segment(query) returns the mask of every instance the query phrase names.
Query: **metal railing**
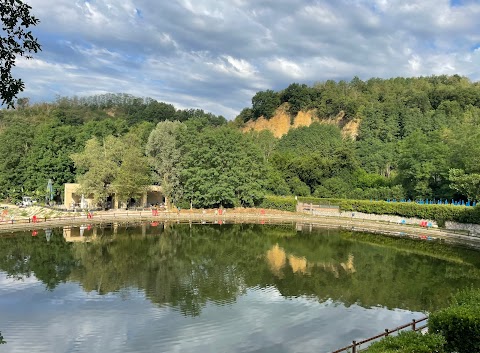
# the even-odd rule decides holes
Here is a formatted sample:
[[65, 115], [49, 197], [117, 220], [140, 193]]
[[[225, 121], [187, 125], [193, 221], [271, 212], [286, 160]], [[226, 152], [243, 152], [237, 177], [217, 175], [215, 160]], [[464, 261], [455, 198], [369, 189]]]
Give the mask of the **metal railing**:
[[363, 351], [368, 348], [359, 349], [362, 344], [371, 342], [380, 338], [386, 337], [393, 333], [409, 328], [413, 331], [420, 331], [426, 328], [428, 324], [424, 324], [419, 326], [417, 325], [425, 321], [429, 318], [425, 317], [419, 320], [412, 319], [412, 322], [395, 328], [391, 330], [385, 328], [385, 332], [361, 341], [353, 341], [351, 345], [344, 347], [331, 353], [338, 353], [351, 350], [351, 353], [355, 353]]
[[2, 220], [0, 217], [0, 230], [9, 230], [39, 227], [44, 227], [61, 223], [65, 225], [85, 223], [97, 224], [109, 222], [152, 221], [180, 221], [184, 222], [199, 221], [199, 223], [209, 222], [222, 224], [228, 221], [228, 223], [257, 222], [261, 224], [278, 223], [293, 223], [291, 219], [282, 215], [272, 214], [267, 215], [261, 212], [255, 213], [236, 213], [221, 214], [193, 212], [173, 212], [163, 211], [154, 213], [148, 209], [145, 211], [121, 211], [96, 213], [94, 212], [85, 212], [53, 217], [49, 216], [39, 216], [21, 217], [15, 216], [14, 218], [6, 217]]

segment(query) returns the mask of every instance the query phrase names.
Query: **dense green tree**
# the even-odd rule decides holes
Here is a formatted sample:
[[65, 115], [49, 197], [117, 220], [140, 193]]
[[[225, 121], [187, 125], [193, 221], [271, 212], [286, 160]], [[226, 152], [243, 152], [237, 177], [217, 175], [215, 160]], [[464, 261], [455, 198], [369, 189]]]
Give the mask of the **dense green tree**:
[[312, 88], [309, 88], [306, 84], [291, 83], [281, 94], [281, 102], [289, 102], [289, 113], [295, 115], [299, 112], [308, 110], [312, 105], [311, 94]]
[[222, 116], [217, 116], [211, 113], [207, 113], [200, 109], [187, 109], [185, 110], [177, 110], [173, 119], [170, 120], [177, 120], [181, 122], [192, 121], [197, 122], [201, 124], [205, 127], [206, 126], [220, 126], [226, 124], [226, 119]]
[[296, 129], [291, 129], [279, 142], [276, 150], [282, 153], [287, 152], [299, 155], [307, 155], [313, 152], [318, 153], [325, 157], [332, 156], [334, 152], [342, 143], [342, 137], [340, 129], [336, 126], [327, 124], [314, 123], [308, 127], [300, 127]]
[[129, 146], [124, 153], [122, 160], [115, 177], [111, 185], [111, 187], [119, 201], [124, 203], [128, 206], [130, 199], [134, 199], [138, 201], [147, 190], [147, 186], [151, 184], [150, 171], [147, 158], [144, 154], [140, 146], [136, 146]]
[[346, 182], [343, 178], [339, 177], [334, 177], [323, 180], [321, 185], [315, 188], [314, 196], [318, 197], [329, 198], [347, 198], [351, 190], [351, 185]]
[[108, 136], [101, 141], [95, 138], [88, 140], [83, 151], [70, 155], [77, 169], [81, 171], [78, 175], [78, 181], [80, 184], [80, 192], [87, 195], [92, 195], [95, 202], [99, 204], [103, 204], [108, 196], [115, 193], [118, 201], [128, 204], [129, 200], [133, 198], [138, 200], [151, 182], [148, 161], [143, 152], [143, 147], [137, 135], [133, 132], [121, 137]]
[[0, 7], [0, 15], [2, 26], [2, 31], [0, 35], [0, 93], [1, 103], [13, 107], [13, 101], [17, 94], [24, 90], [24, 84], [22, 80], [13, 78], [11, 71], [15, 64], [16, 59], [19, 57], [31, 58], [30, 53], [36, 53], [42, 48], [37, 40], [33, 35], [29, 28], [38, 24], [39, 20], [31, 14], [32, 7], [20, 0], [4, 0]]
[[447, 194], [449, 150], [447, 146], [437, 133], [428, 136], [417, 130], [404, 140], [401, 146], [399, 160], [399, 177], [409, 196], [413, 198], [419, 198], [448, 197], [452, 195]]
[[96, 120], [88, 121], [83, 124], [82, 129], [79, 129], [78, 133], [82, 135], [82, 137], [85, 141], [93, 137], [101, 139], [105, 138], [110, 135], [117, 136], [121, 136], [129, 131], [129, 127], [125, 119], [121, 118], [113, 118], [109, 117], [101, 120]]
[[64, 125], [56, 120], [39, 125], [34, 131], [34, 137], [29, 151], [24, 158], [23, 173], [25, 180], [23, 185], [26, 192], [41, 199], [44, 199], [47, 183], [50, 178], [53, 182], [54, 191], [56, 196], [60, 196], [64, 184], [74, 182], [76, 173], [73, 162], [69, 156], [80, 149], [84, 142], [77, 140], [81, 137], [74, 126]]
[[372, 138], [357, 141], [356, 146], [357, 149], [356, 154], [358, 155], [361, 166], [363, 168], [368, 172], [388, 177], [392, 174], [392, 172], [396, 167], [396, 163], [398, 159], [396, 156], [396, 152], [398, 148], [398, 143], [385, 143], [378, 139]]
[[173, 120], [175, 116], [176, 111], [174, 106], [170, 104], [159, 102], [153, 100], [147, 104], [143, 112], [137, 117], [136, 121], [147, 121], [153, 123], [157, 123], [161, 121], [169, 120]]
[[26, 163], [25, 156], [29, 155], [32, 144], [34, 140], [33, 128], [26, 123], [22, 122], [10, 126], [0, 133], [0, 193], [2, 198], [7, 198], [15, 200], [21, 199], [23, 195], [23, 185], [25, 181], [24, 171]]
[[291, 194], [291, 188], [287, 183], [282, 173], [271, 165], [268, 164], [266, 173], [265, 190], [267, 193], [277, 195], [287, 195]]
[[477, 142], [480, 141], [480, 127], [475, 118], [474, 120], [456, 126], [452, 134], [452, 137], [449, 141], [453, 155], [452, 162], [453, 166], [458, 169], [462, 169], [467, 173], [480, 173], [480, 144]]
[[146, 153], [149, 158], [155, 174], [156, 181], [163, 187], [163, 191], [167, 198], [179, 200], [183, 195], [183, 191], [180, 184], [180, 175], [183, 169], [182, 164], [183, 150], [182, 135], [187, 132], [187, 126], [179, 121], [169, 122], [171, 121], [165, 121], [157, 124], [156, 128], [150, 133], [146, 147]]
[[216, 207], [220, 206], [229, 207], [241, 205], [252, 206], [262, 200], [265, 175], [265, 167], [263, 160], [262, 153], [249, 137], [236, 130], [226, 127], [205, 129], [185, 145], [184, 169], [181, 174], [184, 193], [184, 197], [197, 207]]
[[465, 174], [464, 170], [458, 169], [449, 169], [449, 179], [451, 182], [450, 186], [460, 194], [466, 197], [471, 200], [480, 200], [480, 173], [473, 173]]
[[259, 132], [252, 131], [248, 133], [248, 134], [253, 141], [258, 147], [262, 153], [264, 164], [268, 164], [271, 157], [274, 152], [276, 147], [278, 143], [278, 139], [274, 137], [273, 133], [268, 130], [263, 130]]
[[254, 120], [253, 110], [250, 108], [244, 108], [240, 113], [235, 119], [235, 124], [240, 127], [241, 126], [245, 125], [243, 124], [251, 120]]
[[96, 138], [88, 140], [83, 151], [72, 155], [71, 157], [75, 164], [76, 169], [85, 172], [76, 176], [81, 187], [80, 192], [87, 195], [92, 194], [95, 202], [103, 204], [108, 196], [113, 193], [111, 186], [116, 177], [121, 164], [124, 146], [120, 143], [118, 139], [112, 136], [109, 136], [101, 141]]
[[270, 89], [265, 91], [261, 91], [256, 93], [252, 99], [252, 108], [253, 118], [256, 120], [262, 116], [267, 119], [270, 119], [274, 114], [275, 110], [279, 107], [281, 103], [279, 94]]
[[[291, 193], [302, 196], [309, 195], [317, 190], [317, 194], [324, 194], [333, 195], [338, 188], [333, 186], [340, 183], [346, 186], [342, 192], [343, 197], [347, 197], [356, 184], [352, 175], [359, 167], [356, 154], [354, 142], [348, 139], [343, 139], [337, 126], [315, 123], [308, 127], [304, 127], [292, 130], [279, 141], [276, 150], [271, 159], [272, 164], [283, 176], [290, 188]], [[334, 178], [335, 184], [327, 180]], [[332, 186], [332, 191], [325, 191]], [[325, 190], [325, 185], [329, 185]]]

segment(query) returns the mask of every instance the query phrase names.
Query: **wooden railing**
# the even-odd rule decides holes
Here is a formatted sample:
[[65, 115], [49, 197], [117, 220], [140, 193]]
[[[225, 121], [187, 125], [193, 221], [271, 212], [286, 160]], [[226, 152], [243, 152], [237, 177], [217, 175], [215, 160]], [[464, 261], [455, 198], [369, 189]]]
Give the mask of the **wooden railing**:
[[380, 338], [386, 337], [393, 333], [409, 328], [413, 331], [420, 331], [426, 328], [428, 324], [425, 324], [418, 326], [418, 324], [426, 321], [429, 317], [425, 317], [419, 320], [412, 319], [412, 322], [395, 328], [391, 330], [385, 328], [385, 332], [361, 341], [353, 341], [351, 345], [344, 347], [331, 353], [338, 353], [351, 350], [351, 353], [356, 353], [366, 349], [367, 348], [360, 349], [360, 345], [371, 342]]

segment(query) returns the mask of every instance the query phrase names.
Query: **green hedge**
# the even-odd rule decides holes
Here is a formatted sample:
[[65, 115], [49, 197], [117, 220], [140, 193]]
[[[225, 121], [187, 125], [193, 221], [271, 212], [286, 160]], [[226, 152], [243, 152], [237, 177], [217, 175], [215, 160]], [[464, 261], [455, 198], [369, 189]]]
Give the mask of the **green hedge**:
[[422, 333], [410, 331], [405, 331], [396, 336], [390, 336], [385, 338], [380, 341], [373, 344], [365, 351], [368, 353], [413, 353], [411, 352], [420, 353], [445, 353], [444, 346], [446, 342], [444, 337], [438, 334], [427, 334], [423, 335]]
[[294, 197], [282, 196], [276, 196], [266, 195], [263, 200], [263, 201], [257, 206], [261, 208], [272, 209], [294, 212], [296, 211], [296, 206], [297, 202]]
[[305, 197], [298, 197], [300, 202], [319, 204], [338, 205], [341, 210], [346, 212], [353, 211], [375, 214], [384, 214], [397, 215], [403, 217], [414, 217], [422, 219], [435, 220], [439, 226], [443, 226], [446, 221], [453, 221], [461, 223], [469, 223], [480, 224], [480, 206], [473, 207], [444, 205], [421, 205], [414, 202], [396, 202], [376, 201], [360, 200], [338, 199], [328, 199]]
[[430, 315], [428, 326], [431, 333], [438, 333], [444, 336], [447, 342], [446, 349], [450, 352], [467, 353], [480, 352], [480, 289], [461, 292], [454, 297], [453, 304], [449, 307], [434, 313]]

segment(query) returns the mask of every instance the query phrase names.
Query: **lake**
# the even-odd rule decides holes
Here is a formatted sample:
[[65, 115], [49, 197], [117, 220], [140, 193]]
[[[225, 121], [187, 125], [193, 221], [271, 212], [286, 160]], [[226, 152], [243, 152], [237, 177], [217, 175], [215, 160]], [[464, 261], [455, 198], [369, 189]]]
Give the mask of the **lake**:
[[42, 230], [0, 236], [0, 330], [8, 344], [0, 345], [0, 352], [245, 352], [328, 352], [347, 345], [353, 340], [366, 338], [408, 322], [446, 305], [451, 294], [461, 288], [480, 285], [480, 257], [478, 252], [435, 242], [326, 229], [307, 229], [303, 231], [292, 225], [227, 225], [165, 224], [155, 222], [135, 225], [111, 225], [101, 228], [89, 227]]

